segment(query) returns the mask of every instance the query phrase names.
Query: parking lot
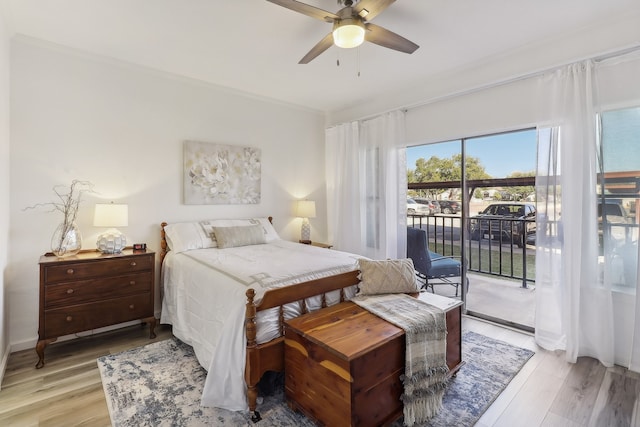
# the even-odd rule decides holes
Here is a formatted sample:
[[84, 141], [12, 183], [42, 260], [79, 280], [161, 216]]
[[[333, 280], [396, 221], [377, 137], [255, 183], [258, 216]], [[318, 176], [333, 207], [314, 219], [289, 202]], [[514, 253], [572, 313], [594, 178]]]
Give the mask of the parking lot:
[[[408, 216], [407, 221], [408, 226], [418, 227], [427, 230], [430, 240], [436, 239], [438, 241], [447, 241], [457, 245], [460, 239], [461, 212], [454, 214], [437, 214], [429, 216]], [[477, 248], [479, 244], [481, 248], [495, 250], [511, 250], [511, 242], [506, 240], [502, 241], [496, 239], [491, 240], [483, 238], [480, 240], [471, 241], [471, 246]], [[490, 204], [499, 202], [488, 200], [474, 200], [470, 205], [470, 217], [476, 216], [481, 212]], [[527, 255], [535, 255], [535, 249], [533, 242], [528, 243], [526, 249]], [[522, 251], [515, 244], [513, 250]], [[465, 239], [469, 240], [469, 234], [468, 232]]]

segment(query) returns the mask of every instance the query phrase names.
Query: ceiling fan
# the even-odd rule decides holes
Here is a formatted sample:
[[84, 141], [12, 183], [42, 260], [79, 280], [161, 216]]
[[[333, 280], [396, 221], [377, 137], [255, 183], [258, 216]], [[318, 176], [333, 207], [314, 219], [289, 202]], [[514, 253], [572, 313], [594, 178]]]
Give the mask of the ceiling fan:
[[411, 54], [420, 46], [393, 32], [369, 22], [396, 0], [360, 0], [354, 6], [354, 1], [350, 0], [337, 1], [343, 3], [345, 7], [334, 13], [294, 0], [266, 0], [276, 4], [319, 20], [334, 24], [332, 31], [318, 43], [300, 60], [298, 64], [307, 64], [334, 44], [339, 47], [348, 48], [356, 47], [366, 41], [388, 48]]

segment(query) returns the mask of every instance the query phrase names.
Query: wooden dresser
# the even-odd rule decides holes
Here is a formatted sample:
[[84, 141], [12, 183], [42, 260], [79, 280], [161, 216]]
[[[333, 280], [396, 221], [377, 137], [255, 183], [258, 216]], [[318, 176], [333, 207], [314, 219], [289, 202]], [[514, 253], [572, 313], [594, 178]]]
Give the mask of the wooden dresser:
[[103, 254], [97, 251], [88, 251], [66, 258], [58, 258], [54, 256], [41, 256], [40, 262], [39, 338], [36, 348], [39, 359], [36, 368], [44, 367], [44, 351], [47, 345], [61, 336], [99, 328], [138, 319], [150, 324], [150, 338], [155, 338], [154, 295], [154, 282], [155, 256], [154, 252], [136, 252], [126, 250], [119, 254]]
[[[285, 322], [285, 394], [289, 406], [325, 426], [379, 426], [389, 424], [402, 415], [403, 407], [400, 397], [404, 388], [399, 377], [404, 373], [405, 339], [404, 331], [351, 302], [344, 302], [289, 320]], [[462, 365], [461, 338], [461, 301], [424, 292], [419, 294], [418, 298], [445, 311], [447, 326], [447, 364], [453, 376]]]

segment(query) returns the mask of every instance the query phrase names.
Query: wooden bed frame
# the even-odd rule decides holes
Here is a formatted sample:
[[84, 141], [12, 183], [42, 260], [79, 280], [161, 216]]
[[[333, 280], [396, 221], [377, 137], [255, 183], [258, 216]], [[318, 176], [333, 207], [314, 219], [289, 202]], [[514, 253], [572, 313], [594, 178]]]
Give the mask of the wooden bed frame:
[[[333, 291], [340, 291], [340, 302], [344, 301], [345, 294], [343, 290], [359, 283], [358, 275], [360, 271], [353, 271], [328, 277], [274, 289], [267, 290], [259, 303], [254, 302], [255, 290], [249, 288], [246, 293], [247, 299], [245, 317], [246, 349], [245, 380], [247, 387], [247, 396], [252, 419], [255, 423], [260, 420], [260, 413], [256, 411], [258, 392], [257, 384], [266, 371], [284, 372], [284, 305], [294, 302], [301, 302], [301, 315], [308, 312], [304, 299], [316, 296], [321, 296], [321, 306], [326, 307], [326, 294]], [[265, 343], [258, 344], [256, 340], [256, 312], [279, 307], [279, 328], [281, 336]], [[160, 266], [169, 250], [166, 239], [165, 230], [166, 222], [161, 223], [161, 241]], [[272, 223], [272, 216], [268, 219]]]

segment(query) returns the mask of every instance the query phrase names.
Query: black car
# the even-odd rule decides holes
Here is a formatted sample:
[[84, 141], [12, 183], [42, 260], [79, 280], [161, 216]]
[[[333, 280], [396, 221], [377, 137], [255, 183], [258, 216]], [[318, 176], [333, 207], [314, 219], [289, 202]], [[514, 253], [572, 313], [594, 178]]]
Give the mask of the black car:
[[458, 201], [448, 200], [439, 200], [440, 208], [441, 208], [441, 212], [445, 214], [455, 214], [459, 212], [461, 208], [459, 203]]
[[470, 218], [470, 236], [472, 240], [479, 240], [482, 238], [491, 238], [495, 239], [513, 241], [521, 248], [530, 240], [535, 237], [536, 227], [535, 219], [536, 215], [535, 205], [528, 203], [497, 203], [488, 206], [476, 216]]

